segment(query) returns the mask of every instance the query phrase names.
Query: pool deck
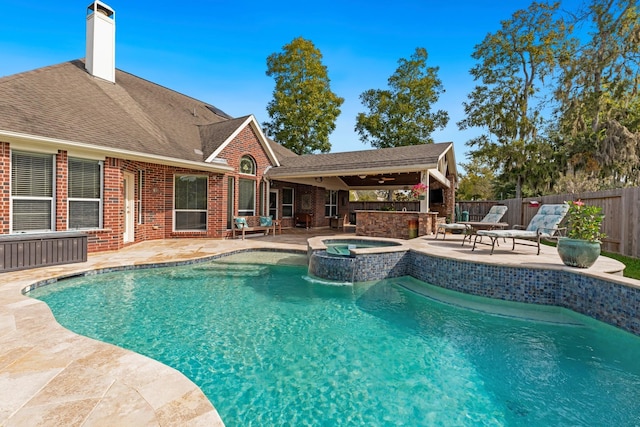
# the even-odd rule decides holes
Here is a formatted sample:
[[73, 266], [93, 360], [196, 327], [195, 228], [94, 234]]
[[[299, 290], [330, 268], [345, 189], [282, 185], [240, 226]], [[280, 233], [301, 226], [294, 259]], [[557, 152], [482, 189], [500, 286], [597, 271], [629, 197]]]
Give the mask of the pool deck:
[[[142, 242], [116, 252], [90, 254], [87, 262], [0, 274], [0, 427], [17, 426], [224, 426], [216, 410], [196, 385], [177, 371], [149, 358], [115, 346], [77, 335], [58, 325], [46, 304], [23, 295], [21, 291], [32, 283], [91, 270], [131, 265], [155, 264], [207, 257], [236, 250], [273, 248], [307, 251], [307, 238], [320, 235], [359, 238], [353, 234], [341, 234], [329, 229], [317, 229], [308, 231], [284, 230], [284, 234], [240, 240], [182, 239]], [[438, 256], [482, 263], [550, 269], [570, 269], [562, 264], [554, 247], [544, 246], [538, 257], [534, 247], [518, 246], [512, 252], [510, 244], [504, 243], [489, 256], [489, 246], [481, 246], [472, 252], [470, 244], [461, 245], [461, 235], [447, 235], [446, 240], [436, 240], [431, 235], [403, 242], [408, 248]], [[639, 286], [637, 281], [621, 277], [621, 263], [601, 256], [593, 267], [578, 271], [583, 274], [612, 278], [611, 273], [617, 274], [615, 280], [630, 286]], [[214, 404], [225, 405], [223, 400]]]

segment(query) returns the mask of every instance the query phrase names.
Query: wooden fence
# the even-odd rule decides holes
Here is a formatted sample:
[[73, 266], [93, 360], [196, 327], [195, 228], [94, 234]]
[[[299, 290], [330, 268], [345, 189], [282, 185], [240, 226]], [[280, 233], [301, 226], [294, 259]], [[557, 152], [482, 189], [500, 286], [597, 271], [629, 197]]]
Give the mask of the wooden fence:
[[601, 207], [605, 217], [602, 230], [607, 236], [603, 241], [602, 250], [617, 253], [628, 256], [640, 258], [640, 187], [586, 193], [542, 196], [534, 198], [512, 199], [497, 201], [459, 201], [459, 210], [468, 212], [470, 221], [480, 220], [494, 204], [506, 205], [509, 209], [502, 220], [512, 226], [518, 224], [527, 226], [541, 204], [559, 204], [567, 201], [580, 199], [587, 204]]

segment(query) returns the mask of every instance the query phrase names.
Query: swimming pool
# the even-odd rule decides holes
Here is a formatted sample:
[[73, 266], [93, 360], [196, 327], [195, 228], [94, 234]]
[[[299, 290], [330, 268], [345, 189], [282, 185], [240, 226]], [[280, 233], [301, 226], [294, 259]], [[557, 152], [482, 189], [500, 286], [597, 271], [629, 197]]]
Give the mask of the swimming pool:
[[228, 425], [562, 425], [631, 425], [640, 422], [640, 409], [634, 404], [640, 384], [640, 338], [564, 309], [526, 306], [468, 296], [432, 287], [408, 277], [338, 287], [307, 279], [305, 256], [298, 265], [254, 264], [257, 255], [249, 253], [216, 262], [180, 267], [101, 274], [62, 282], [30, 292], [50, 305], [58, 321], [71, 330], [145, 354], [180, 370], [202, 388]]

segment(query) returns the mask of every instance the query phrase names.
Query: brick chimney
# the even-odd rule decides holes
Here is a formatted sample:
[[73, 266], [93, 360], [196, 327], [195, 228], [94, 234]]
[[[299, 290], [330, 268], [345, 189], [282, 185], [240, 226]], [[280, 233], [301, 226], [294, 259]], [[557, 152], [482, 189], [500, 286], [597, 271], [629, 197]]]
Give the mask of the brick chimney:
[[115, 12], [107, 5], [99, 1], [96, 1], [87, 8], [86, 39], [86, 51], [85, 68], [93, 76], [115, 83]]

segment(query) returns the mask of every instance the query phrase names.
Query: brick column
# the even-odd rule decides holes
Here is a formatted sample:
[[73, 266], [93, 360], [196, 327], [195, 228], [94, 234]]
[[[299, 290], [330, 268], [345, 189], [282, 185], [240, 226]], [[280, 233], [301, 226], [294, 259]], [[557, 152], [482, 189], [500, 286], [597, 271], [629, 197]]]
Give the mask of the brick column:
[[68, 172], [68, 156], [67, 151], [59, 150], [56, 156], [55, 190], [56, 198], [56, 209], [55, 213], [56, 217], [55, 226], [55, 231], [65, 231], [68, 227]]
[[10, 231], [10, 197], [11, 159], [10, 144], [5, 142], [0, 142], [0, 211], [0, 234], [8, 234]]

